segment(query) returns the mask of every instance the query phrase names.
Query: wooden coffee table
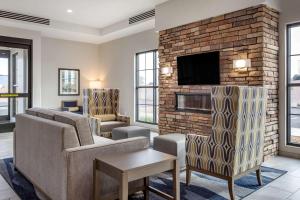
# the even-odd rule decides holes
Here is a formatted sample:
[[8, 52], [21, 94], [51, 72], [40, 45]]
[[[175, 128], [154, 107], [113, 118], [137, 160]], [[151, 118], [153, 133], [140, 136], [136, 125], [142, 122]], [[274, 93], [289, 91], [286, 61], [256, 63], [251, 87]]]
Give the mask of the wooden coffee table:
[[[102, 183], [96, 181], [97, 173], [102, 172], [117, 180], [120, 184], [119, 195], [119, 200], [127, 200], [129, 195], [128, 190], [128, 183], [135, 180], [144, 179], [144, 185], [143, 190], [145, 195], [145, 199], [149, 199], [149, 191], [156, 193], [164, 198], [169, 199], [179, 200], [180, 198], [179, 170], [179, 165], [176, 157], [171, 155], [156, 151], [152, 149], [147, 149], [128, 153], [119, 153], [101, 156], [97, 157], [94, 161], [94, 181], [93, 185], [94, 189], [94, 200], [98, 200], [102, 198], [97, 197], [97, 192], [100, 188]], [[158, 189], [149, 186], [149, 176], [155, 175], [172, 169], [173, 183], [173, 196], [170, 195], [158, 190]]]

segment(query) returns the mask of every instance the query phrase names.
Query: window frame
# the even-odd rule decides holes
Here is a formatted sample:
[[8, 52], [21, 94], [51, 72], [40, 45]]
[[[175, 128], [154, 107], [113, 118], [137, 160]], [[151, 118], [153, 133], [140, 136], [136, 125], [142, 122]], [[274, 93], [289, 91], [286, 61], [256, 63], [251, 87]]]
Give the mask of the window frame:
[[291, 101], [290, 94], [291, 96], [291, 91], [290, 89], [294, 87], [299, 87], [300, 89], [300, 83], [292, 83], [290, 82], [291, 68], [291, 58], [294, 56], [300, 56], [300, 54], [291, 54], [291, 29], [295, 27], [300, 27], [300, 22], [296, 23], [290, 24], [287, 25], [286, 34], [286, 82], [286, 145], [290, 146], [299, 147], [300, 147], [300, 144], [291, 142], [291, 119], [290, 121], [291, 116], [300, 116], [300, 114], [291, 114]]
[[[154, 50], [150, 50], [136, 53], [135, 58], [135, 73], [136, 71], [135, 80], [135, 99], [136, 97], [135, 106], [135, 121], [141, 123], [149, 124], [154, 125], [158, 125], [157, 110], [158, 110], [159, 102], [155, 101], [157, 100], [158, 92], [159, 85], [158, 85], [157, 81], [159, 78], [159, 69], [158, 62], [156, 58], [158, 53], [158, 49], [152, 49]], [[139, 104], [139, 96], [138, 89], [144, 89], [149, 89], [147, 88], [153, 89], [153, 122], [151, 122], [143, 121], [139, 120], [139, 105], [143, 105], [147, 106], [147, 104]], [[140, 86], [139, 83], [139, 73], [140, 71], [144, 71], [151, 70], [146, 68], [146, 64], [144, 70], [139, 70], [139, 61], [138, 56], [141, 54], [145, 54], [145, 55], [150, 52], [153, 52], [153, 68], [151, 69], [153, 72], [153, 86]]]

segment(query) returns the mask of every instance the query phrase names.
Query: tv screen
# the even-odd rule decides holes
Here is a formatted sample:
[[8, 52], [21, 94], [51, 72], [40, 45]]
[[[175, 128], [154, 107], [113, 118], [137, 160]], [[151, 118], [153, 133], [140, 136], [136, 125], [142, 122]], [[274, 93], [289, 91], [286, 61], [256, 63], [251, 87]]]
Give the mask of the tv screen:
[[178, 79], [178, 85], [216, 85], [220, 84], [220, 78], [219, 61], [220, 53], [218, 52], [211, 52], [207, 53], [190, 55], [185, 56], [177, 57]]

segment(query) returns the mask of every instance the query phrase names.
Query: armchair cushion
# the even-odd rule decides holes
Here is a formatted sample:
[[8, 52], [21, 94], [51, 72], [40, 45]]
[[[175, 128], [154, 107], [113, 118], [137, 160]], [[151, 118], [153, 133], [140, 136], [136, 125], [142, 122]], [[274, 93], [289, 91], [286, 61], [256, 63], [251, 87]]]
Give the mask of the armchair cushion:
[[103, 132], [112, 132], [112, 131], [114, 128], [127, 126], [128, 125], [124, 122], [118, 121], [109, 121], [105, 122], [101, 122], [100, 132], [102, 133]]
[[104, 114], [102, 115], [95, 115], [94, 117], [101, 120], [101, 122], [112, 121], [116, 121], [116, 115], [112, 114]]
[[62, 105], [63, 109], [65, 107], [77, 107], [78, 105], [77, 100], [71, 100], [67, 101], [62, 101]]
[[75, 107], [67, 107], [69, 112], [76, 112], [80, 110], [81, 109], [77, 106]]

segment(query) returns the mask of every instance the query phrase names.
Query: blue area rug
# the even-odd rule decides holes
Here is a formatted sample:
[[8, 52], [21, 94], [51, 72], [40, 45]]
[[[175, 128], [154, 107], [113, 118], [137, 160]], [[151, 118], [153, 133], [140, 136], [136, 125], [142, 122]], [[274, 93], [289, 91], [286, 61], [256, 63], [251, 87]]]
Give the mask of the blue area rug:
[[[206, 199], [217, 200], [225, 200], [229, 198], [228, 194], [227, 183], [226, 181], [220, 179], [194, 172], [192, 174], [191, 185], [188, 187], [185, 186], [185, 172], [181, 172], [180, 177], [181, 200], [202, 200]], [[14, 169], [12, 157], [7, 159], [0, 160], [0, 173], [12, 188], [19, 196], [23, 200], [39, 200], [31, 183], [19, 172]], [[254, 172], [235, 181], [235, 191], [236, 199], [242, 199], [257, 190], [263, 187], [286, 173], [286, 171], [279, 170], [271, 168], [262, 167], [262, 176], [263, 184], [262, 186], [258, 186], [255, 172]], [[150, 184], [156, 188], [170, 194], [172, 190], [172, 179], [170, 173], [164, 173], [150, 178]], [[130, 197], [130, 200], [138, 200], [143, 199], [143, 194], [139, 193]], [[150, 200], [161, 200], [163, 199], [151, 193], [150, 196]]]

